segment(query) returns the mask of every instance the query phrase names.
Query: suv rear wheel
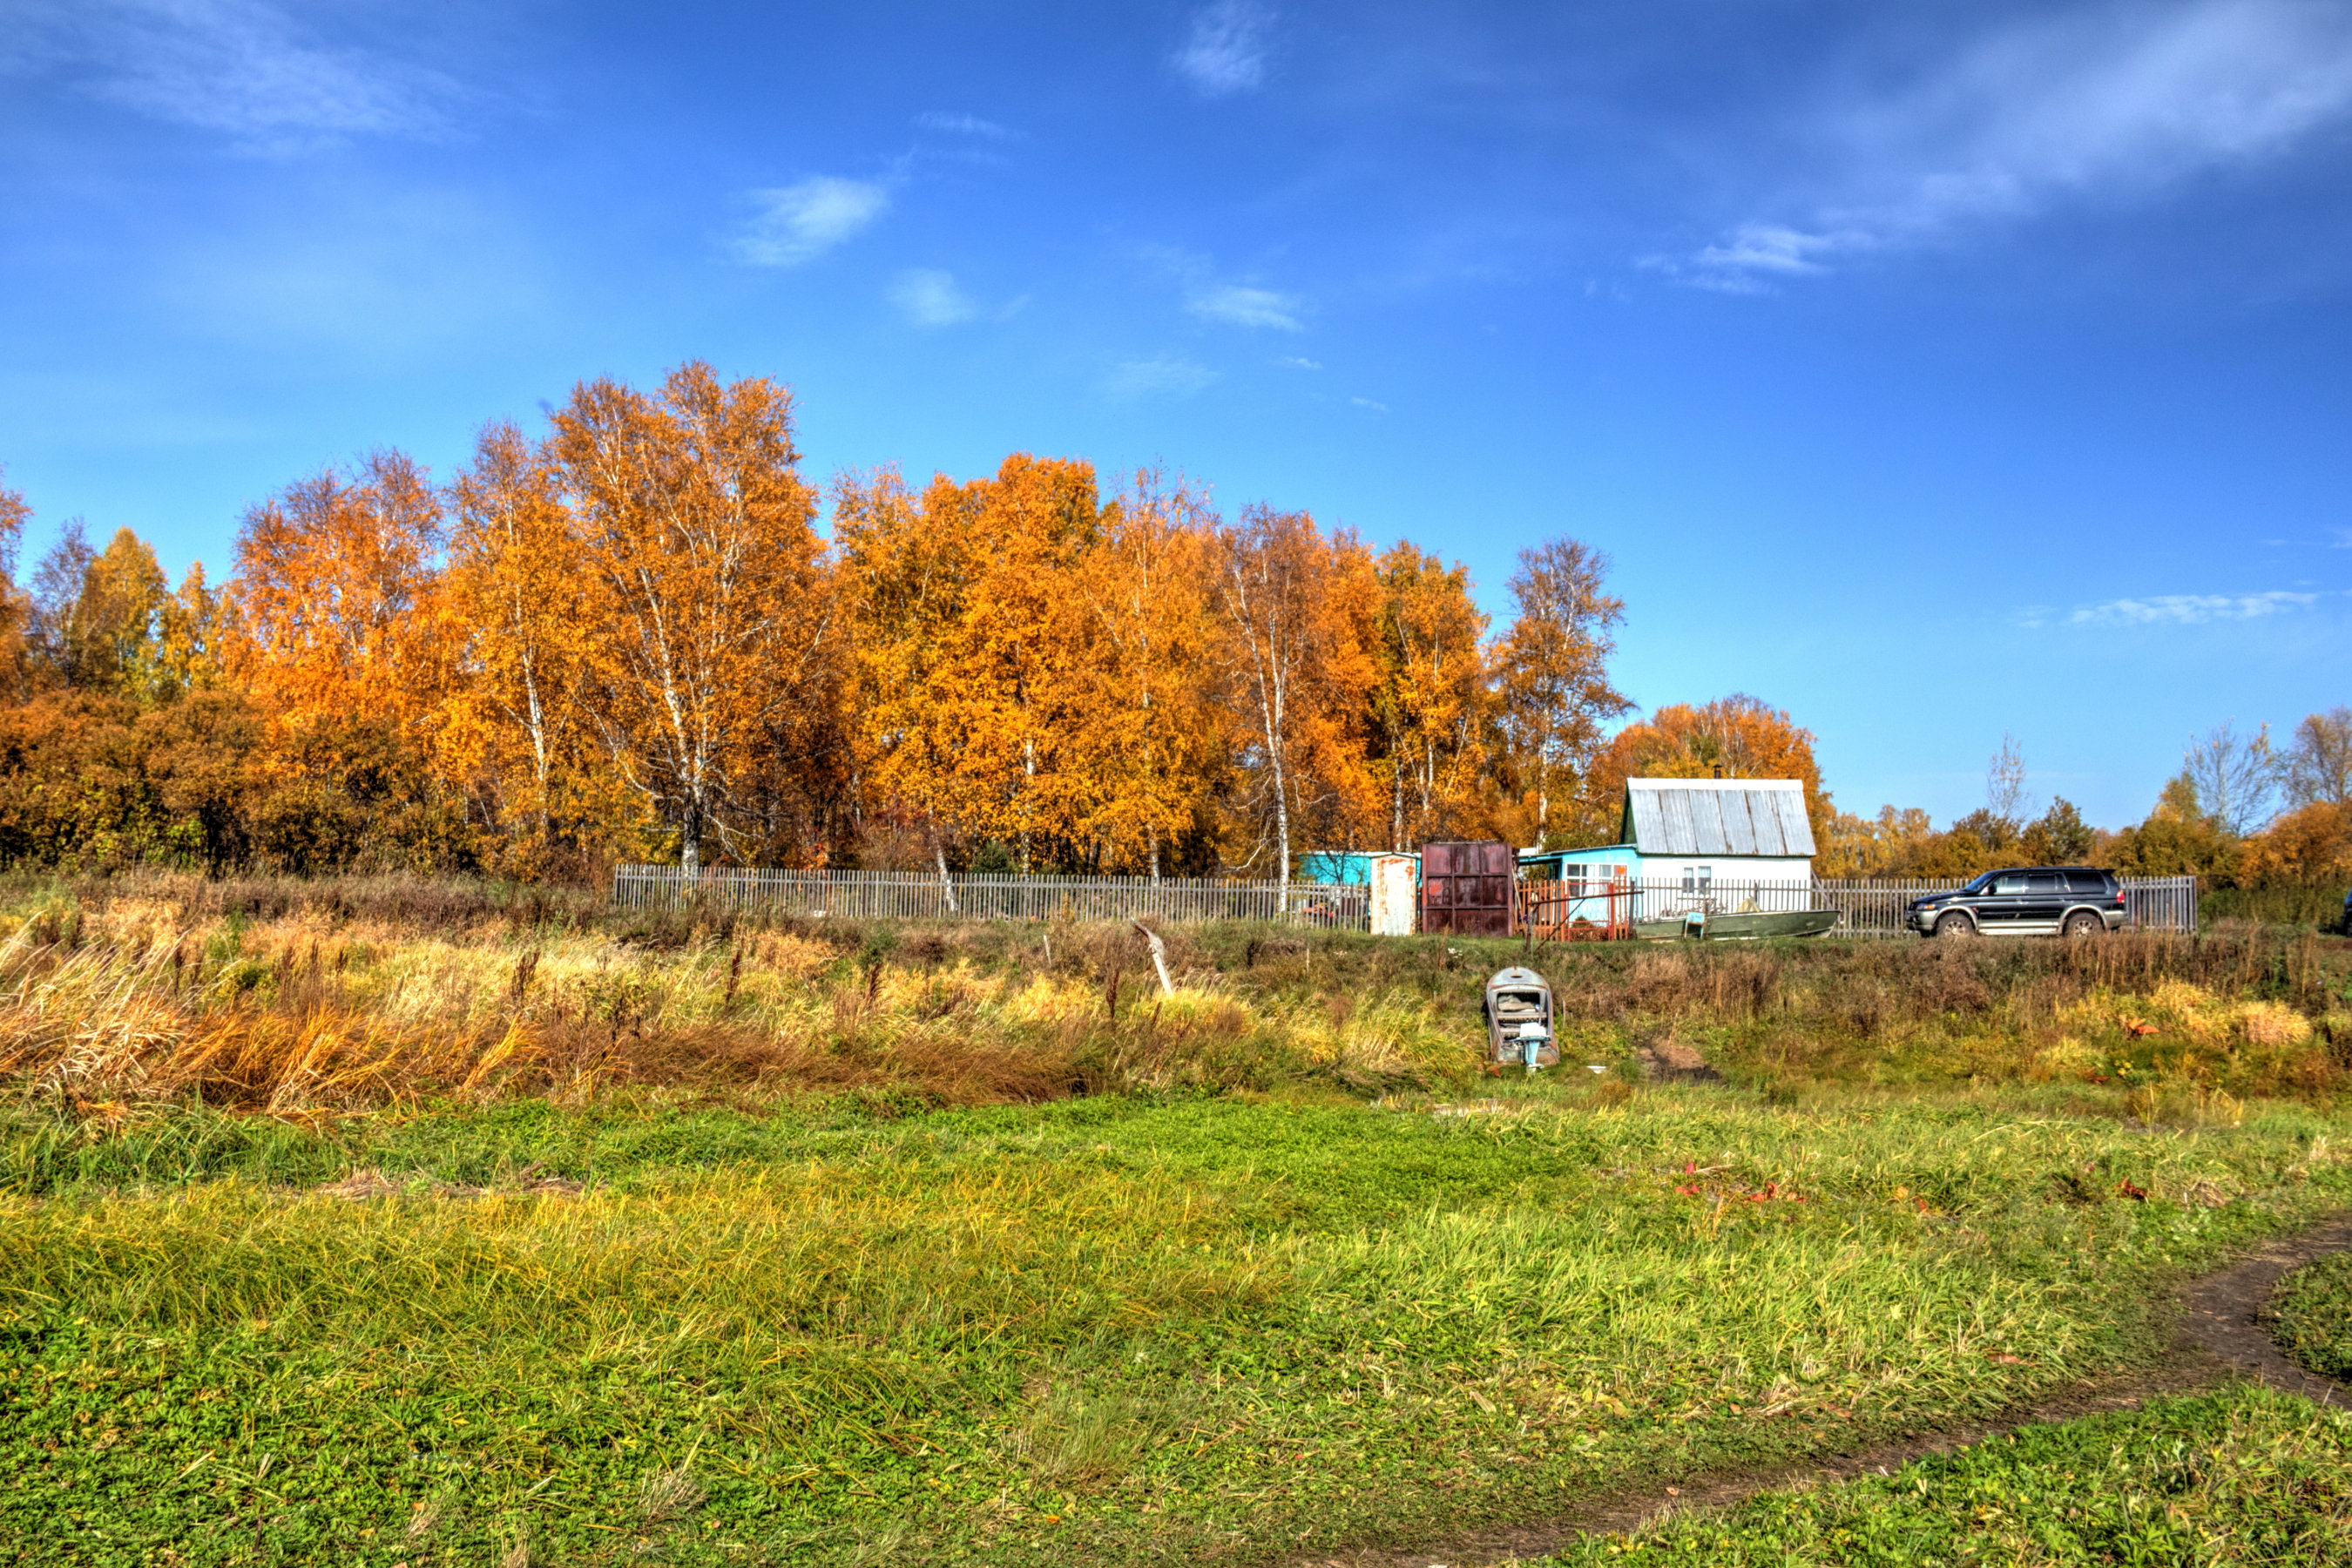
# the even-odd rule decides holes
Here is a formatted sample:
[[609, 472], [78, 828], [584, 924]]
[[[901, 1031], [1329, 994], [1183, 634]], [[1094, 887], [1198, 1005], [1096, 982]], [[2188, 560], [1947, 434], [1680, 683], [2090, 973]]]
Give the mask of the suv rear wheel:
[[1952, 911], [1941, 916], [1936, 922], [1933, 933], [1938, 938], [1963, 938], [1974, 936], [1978, 929], [1972, 918], [1965, 912]]
[[2077, 910], [2066, 916], [2062, 928], [2064, 935], [2070, 938], [2088, 937], [2102, 934], [2105, 926], [2100, 916], [2089, 910]]

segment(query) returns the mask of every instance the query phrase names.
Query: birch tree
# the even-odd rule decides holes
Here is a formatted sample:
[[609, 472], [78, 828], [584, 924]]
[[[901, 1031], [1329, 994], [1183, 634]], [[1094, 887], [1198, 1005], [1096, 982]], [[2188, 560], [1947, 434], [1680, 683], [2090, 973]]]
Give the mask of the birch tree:
[[607, 379], [583, 384], [552, 416], [551, 457], [571, 508], [579, 563], [603, 611], [593, 647], [593, 709], [608, 749], [632, 786], [677, 826], [681, 865], [690, 874], [701, 868], [706, 838], [727, 838], [730, 791], [757, 766], [756, 739], [792, 705], [809, 700], [831, 637], [833, 610], [814, 526], [814, 493], [797, 476], [789, 392], [762, 377], [722, 384], [709, 365], [693, 362], [672, 372], [651, 395]]
[[596, 578], [579, 571], [580, 548], [556, 470], [547, 453], [510, 422], [499, 421], [481, 431], [472, 464], [453, 481], [447, 590], [454, 629], [464, 642], [464, 668], [441, 739], [444, 765], [481, 797], [512, 863], [530, 868], [591, 817], [611, 816], [599, 790], [603, 770], [589, 708], [596, 633], [611, 620]]
[[380, 719], [409, 739], [435, 705], [437, 562], [445, 525], [439, 499], [424, 470], [404, 454], [387, 450], [370, 455], [349, 475], [331, 469], [293, 485], [247, 512], [236, 543], [236, 674], [264, 700], [278, 725], [297, 734]]
[[1454, 820], [1469, 805], [1485, 769], [1489, 683], [1481, 643], [1488, 622], [1471, 599], [1467, 569], [1457, 563], [1448, 570], [1439, 559], [1401, 541], [1380, 560], [1381, 608], [1377, 649], [1380, 680], [1375, 700], [1390, 797], [1389, 844], [1400, 851]]
[[1578, 791], [1582, 772], [1601, 744], [1602, 725], [1633, 707], [1607, 679], [1606, 662], [1614, 647], [1612, 631], [1622, 621], [1622, 602], [1602, 591], [1609, 558], [1580, 542], [1561, 537], [1519, 552], [1517, 571], [1508, 583], [1516, 614], [1496, 658], [1503, 729], [1521, 775], [1532, 778], [1537, 797], [1536, 826], [1538, 843], [1549, 843], [1555, 804]]
[[1087, 615], [1070, 773], [1079, 783], [1073, 820], [1116, 865], [1138, 864], [1156, 881], [1171, 846], [1205, 818], [1224, 767], [1230, 729], [1213, 662], [1212, 537], [1207, 510], [1197, 494], [1149, 471], [1139, 474], [1128, 492], [1103, 509], [1100, 534], [1076, 574]]
[[1376, 610], [1377, 584], [1369, 557], [1349, 535], [1326, 541], [1309, 515], [1254, 506], [1218, 535], [1218, 596], [1227, 658], [1245, 740], [1243, 761], [1252, 783], [1244, 796], [1259, 853], [1271, 853], [1276, 878], [1286, 890], [1300, 829], [1318, 826], [1343, 832], [1371, 816], [1378, 796], [1366, 770], [1363, 730], [1377, 674], [1364, 646]]

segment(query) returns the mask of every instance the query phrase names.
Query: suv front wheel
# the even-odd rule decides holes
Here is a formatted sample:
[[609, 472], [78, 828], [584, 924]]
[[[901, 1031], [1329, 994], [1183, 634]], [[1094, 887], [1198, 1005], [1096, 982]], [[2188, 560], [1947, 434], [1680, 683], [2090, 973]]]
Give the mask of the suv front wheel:
[[1970, 916], [1961, 911], [1952, 911], [1940, 916], [1934, 927], [1935, 937], [1945, 939], [1971, 937], [1978, 933], [1976, 923]]

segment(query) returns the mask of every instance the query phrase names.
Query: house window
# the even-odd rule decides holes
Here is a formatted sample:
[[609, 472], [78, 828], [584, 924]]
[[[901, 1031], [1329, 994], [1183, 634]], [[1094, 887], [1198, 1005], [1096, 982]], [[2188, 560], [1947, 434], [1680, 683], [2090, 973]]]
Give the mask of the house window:
[[1697, 873], [1696, 868], [1685, 867], [1682, 871], [1682, 881], [1681, 891], [1686, 895], [1695, 895], [1697, 890]]

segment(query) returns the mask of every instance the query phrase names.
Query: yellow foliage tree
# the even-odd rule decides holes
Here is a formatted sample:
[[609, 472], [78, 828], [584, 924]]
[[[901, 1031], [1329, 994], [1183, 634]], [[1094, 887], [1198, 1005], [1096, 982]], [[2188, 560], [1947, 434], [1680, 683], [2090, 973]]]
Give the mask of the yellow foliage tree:
[[1181, 483], [1170, 488], [1150, 471], [1138, 474], [1129, 490], [1103, 509], [1096, 542], [1076, 564], [1076, 597], [1087, 612], [1070, 708], [1068, 813], [1072, 832], [1085, 836], [1112, 867], [1138, 867], [1157, 879], [1171, 845], [1197, 831], [1209, 816], [1230, 747], [1228, 713], [1213, 678], [1209, 518], [1202, 500]]
[[629, 813], [616, 798], [589, 707], [595, 637], [611, 620], [599, 580], [578, 570], [582, 552], [556, 470], [547, 453], [509, 421], [483, 429], [471, 464], [452, 483], [447, 595], [453, 630], [463, 641], [462, 668], [439, 739], [444, 770], [475, 795], [504, 844], [499, 858], [511, 871], [535, 872], [558, 853], [577, 850], [583, 829], [601, 826], [606, 838], [626, 837]]
[[676, 826], [682, 867], [698, 870], [707, 837], [740, 851], [752, 847], [733, 810], [768, 763], [761, 746], [802, 708], [830, 700], [835, 608], [814, 523], [815, 495], [798, 477], [789, 392], [763, 377], [722, 384], [709, 365], [694, 362], [671, 372], [651, 395], [608, 379], [582, 384], [551, 418], [551, 457], [572, 510], [579, 570], [595, 596], [593, 709], [607, 747], [631, 786]]
[[1458, 563], [1451, 567], [1402, 541], [1380, 557], [1377, 569], [1381, 601], [1374, 654], [1379, 674], [1373, 702], [1380, 743], [1379, 771], [1387, 776], [1390, 847], [1400, 850], [1431, 838], [1454, 836], [1475, 809], [1489, 773], [1490, 682], [1482, 644], [1488, 621], [1472, 600], [1467, 569]]
[[1252, 507], [1217, 535], [1217, 596], [1228, 674], [1241, 715], [1239, 828], [1243, 864], [1265, 865], [1286, 888], [1303, 834], [1320, 834], [1333, 848], [1359, 843], [1379, 819], [1381, 792], [1369, 764], [1368, 742], [1379, 671], [1370, 651], [1380, 607], [1381, 587], [1371, 557], [1345, 530], [1327, 540], [1307, 513]]
[[1624, 783], [1630, 777], [1769, 778], [1801, 780], [1817, 847], [1831, 841], [1834, 805], [1822, 788], [1811, 731], [1798, 726], [1787, 712], [1742, 693], [1698, 705], [1673, 704], [1620, 731], [1592, 762], [1581, 804], [1583, 831], [1591, 843], [1608, 842], [1617, 835]]
[[1590, 812], [1578, 821], [1573, 803], [1606, 723], [1633, 706], [1608, 680], [1605, 662], [1614, 647], [1612, 631], [1622, 620], [1622, 602], [1602, 591], [1609, 558], [1579, 541], [1561, 538], [1523, 550], [1509, 584], [1516, 613], [1495, 658], [1500, 720], [1517, 781], [1534, 794], [1533, 837], [1539, 845], [1554, 844], [1556, 806], [1569, 805], [1572, 837], [1595, 830]]

